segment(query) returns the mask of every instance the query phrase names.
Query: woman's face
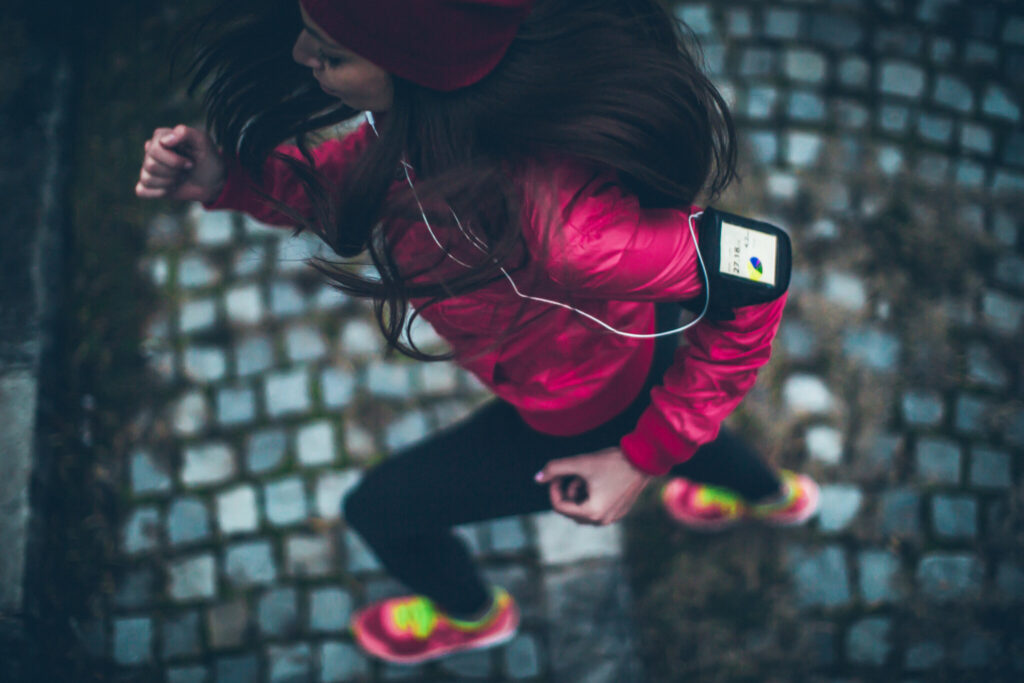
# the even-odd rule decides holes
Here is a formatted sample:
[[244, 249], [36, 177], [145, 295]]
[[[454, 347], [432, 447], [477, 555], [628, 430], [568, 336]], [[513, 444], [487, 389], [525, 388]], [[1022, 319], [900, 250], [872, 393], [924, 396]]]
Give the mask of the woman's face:
[[296, 62], [313, 70], [313, 74], [325, 92], [339, 99], [346, 105], [355, 109], [382, 112], [390, 110], [393, 100], [393, 84], [390, 74], [376, 65], [339, 45], [315, 24], [300, 5], [300, 9], [305, 28], [299, 35], [293, 47], [292, 56]]

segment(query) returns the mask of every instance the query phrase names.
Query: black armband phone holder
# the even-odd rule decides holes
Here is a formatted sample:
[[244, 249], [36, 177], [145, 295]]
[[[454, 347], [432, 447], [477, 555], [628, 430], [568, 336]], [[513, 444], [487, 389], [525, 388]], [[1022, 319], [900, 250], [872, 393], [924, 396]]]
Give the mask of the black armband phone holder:
[[699, 247], [706, 270], [705, 294], [684, 302], [683, 307], [700, 314], [708, 297], [706, 317], [711, 320], [731, 320], [735, 318], [733, 310], [740, 307], [769, 302], [782, 296], [789, 287], [792, 263], [791, 241], [782, 229], [770, 224], [707, 207], [699, 219]]

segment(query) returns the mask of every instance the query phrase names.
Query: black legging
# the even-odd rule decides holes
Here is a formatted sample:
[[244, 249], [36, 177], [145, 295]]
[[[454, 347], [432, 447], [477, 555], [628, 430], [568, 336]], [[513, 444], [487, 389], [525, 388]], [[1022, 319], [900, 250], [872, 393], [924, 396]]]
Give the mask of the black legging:
[[[655, 358], [644, 389], [626, 410], [592, 431], [568, 437], [551, 436], [530, 429], [510, 404], [494, 399], [466, 419], [391, 458], [368, 472], [358, 487], [345, 498], [344, 513], [349, 525], [361, 535], [387, 570], [414, 592], [430, 597], [443, 611], [460, 617], [478, 614], [491, 598], [464, 543], [452, 531], [453, 526], [490, 519], [551, 510], [547, 488], [536, 483], [533, 476], [551, 460], [598, 451], [618, 444], [622, 436], [631, 431], [650, 400], [650, 392], [670, 365], [678, 339], [672, 336], [657, 339]], [[779, 492], [780, 481], [749, 446], [724, 428], [716, 440], [701, 447], [692, 458], [674, 467], [670, 474], [735, 490], [751, 501]], [[671, 329], [678, 317], [678, 308], [658, 306], [658, 330]]]

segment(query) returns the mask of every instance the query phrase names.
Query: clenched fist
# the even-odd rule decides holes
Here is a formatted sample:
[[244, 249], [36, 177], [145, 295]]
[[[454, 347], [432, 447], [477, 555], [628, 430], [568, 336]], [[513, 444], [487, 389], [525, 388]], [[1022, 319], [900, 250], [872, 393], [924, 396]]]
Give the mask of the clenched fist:
[[172, 128], [157, 128], [150, 139], [145, 142], [145, 154], [138, 182], [135, 187], [136, 195], [143, 198], [163, 198], [207, 202], [214, 200], [220, 193], [225, 181], [225, 165], [219, 151], [207, 132], [181, 125]]

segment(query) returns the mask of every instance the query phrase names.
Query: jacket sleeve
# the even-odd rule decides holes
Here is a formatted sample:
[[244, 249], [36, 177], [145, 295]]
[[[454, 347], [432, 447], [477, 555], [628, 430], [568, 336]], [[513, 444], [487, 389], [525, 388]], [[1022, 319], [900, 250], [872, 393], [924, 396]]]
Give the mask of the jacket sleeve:
[[[680, 301], [703, 295], [704, 282], [688, 220], [697, 208], [686, 210], [642, 210], [637, 200], [610, 177], [593, 174], [566, 185], [581, 190], [560, 195], [561, 230], [549, 230], [548, 269], [554, 278], [578, 296], [641, 301]], [[715, 439], [724, 418], [739, 404], [756, 380], [757, 370], [768, 362], [786, 299], [785, 295], [772, 302], [737, 308], [734, 321], [702, 321], [685, 332], [689, 344], [680, 348], [661, 385], [652, 390], [652, 401], [632, 431], [620, 440], [625, 456], [640, 470], [655, 475], [665, 474], [672, 466], [691, 457], [699, 446]]]
[[[206, 210], [234, 210], [243, 212], [264, 223], [281, 226], [293, 226], [295, 221], [277, 209], [258, 193], [263, 192], [305, 216], [311, 216], [312, 205], [301, 183], [286, 163], [280, 159], [271, 156], [264, 163], [262, 181], [258, 182], [235, 160], [229, 162], [226, 172], [225, 184], [217, 198], [210, 202], [202, 203]], [[369, 145], [370, 126], [365, 123], [353, 132], [341, 138], [327, 140], [312, 150], [315, 169], [328, 180], [339, 183], [348, 169]], [[275, 151], [296, 159], [304, 161], [297, 147], [292, 145], [281, 145]]]

